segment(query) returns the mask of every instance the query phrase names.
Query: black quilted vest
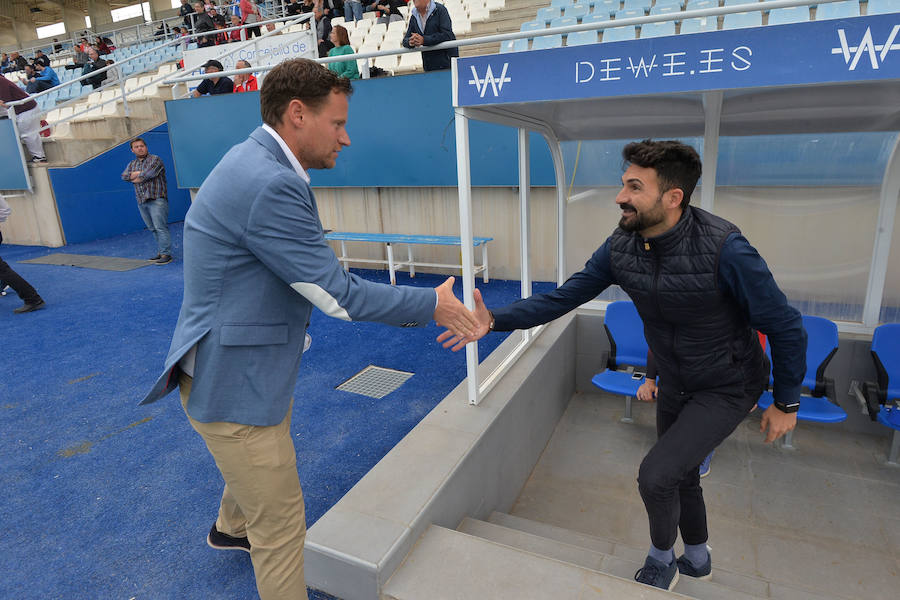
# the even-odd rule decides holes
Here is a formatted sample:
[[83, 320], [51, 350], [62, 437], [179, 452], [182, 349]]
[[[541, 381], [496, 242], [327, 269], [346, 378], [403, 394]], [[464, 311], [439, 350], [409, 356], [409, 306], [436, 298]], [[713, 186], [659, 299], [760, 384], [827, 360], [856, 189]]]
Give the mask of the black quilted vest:
[[719, 290], [717, 272], [720, 251], [728, 235], [739, 230], [735, 225], [703, 210], [689, 206], [675, 226], [660, 236], [644, 240], [638, 233], [629, 233], [617, 228], [609, 240], [611, 267], [619, 284], [630, 296], [643, 320], [645, 337], [657, 363], [661, 389], [674, 393], [737, 386], [736, 394], [749, 378], [758, 377], [764, 358], [759, 342], [734, 300]]

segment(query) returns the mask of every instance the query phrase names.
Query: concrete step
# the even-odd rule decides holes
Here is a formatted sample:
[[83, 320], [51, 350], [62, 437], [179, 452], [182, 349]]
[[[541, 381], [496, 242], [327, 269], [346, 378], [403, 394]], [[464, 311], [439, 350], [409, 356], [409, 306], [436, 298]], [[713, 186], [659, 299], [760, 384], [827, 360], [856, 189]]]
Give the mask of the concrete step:
[[70, 126], [72, 137], [62, 138], [51, 138], [43, 142], [44, 147], [50, 166], [76, 166], [126, 141], [162, 124], [165, 120], [165, 113], [153, 111], [154, 107], [158, 106], [159, 100], [153, 100], [143, 104], [137, 103], [134, 114], [147, 116], [143, 118], [135, 116], [129, 118], [112, 116], [90, 121], [72, 122]]
[[[615, 541], [578, 532], [504, 513], [493, 512], [488, 519], [489, 523], [583, 549], [591, 552], [611, 555], [628, 563], [632, 574], [642, 565], [646, 555], [646, 549], [637, 549]], [[791, 585], [779, 582], [770, 582], [760, 578], [714, 567], [712, 581], [699, 583], [715, 583], [726, 588], [755, 597], [783, 600], [841, 600], [840, 597], [829, 595], [824, 591], [805, 590]], [[697, 580], [682, 576], [676, 589], [681, 592], [686, 581], [697, 582]], [[618, 568], [624, 568], [624, 563], [619, 563]], [[687, 595], [694, 595], [683, 591]]]
[[[636, 572], [644, 564], [645, 552], [629, 549], [618, 548], [619, 554], [613, 554], [617, 549], [615, 544], [607, 543], [605, 552], [553, 539], [492, 523], [466, 518], [460, 525], [459, 530], [466, 533], [543, 556], [571, 563], [579, 566], [625, 579], [633, 579]], [[699, 600], [759, 600], [768, 597], [763, 588], [762, 594], [752, 594], [709, 581], [703, 581], [688, 577], [680, 577], [674, 591]], [[603, 540], [595, 540], [590, 544], [596, 548], [603, 547]]]
[[549, 558], [467, 534], [431, 525], [417, 542], [410, 553], [382, 589], [381, 600], [448, 600], [469, 599], [502, 600], [573, 599], [588, 600], [669, 600], [688, 597], [676, 593], [660, 590], [570, 563]]

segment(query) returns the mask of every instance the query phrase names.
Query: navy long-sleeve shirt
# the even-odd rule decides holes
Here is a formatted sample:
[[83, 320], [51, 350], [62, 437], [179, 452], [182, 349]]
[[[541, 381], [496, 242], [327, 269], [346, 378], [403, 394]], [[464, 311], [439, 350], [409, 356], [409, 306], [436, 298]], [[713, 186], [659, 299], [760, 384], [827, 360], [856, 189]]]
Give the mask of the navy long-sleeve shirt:
[[[800, 313], [787, 303], [787, 298], [778, 287], [765, 261], [743, 236], [733, 232], [726, 238], [720, 254], [717, 274], [719, 287], [738, 304], [750, 326], [766, 335], [771, 346], [774, 379], [773, 394], [778, 401], [785, 404], [795, 404], [799, 399], [806, 368], [806, 341]], [[595, 297], [608, 287], [617, 283], [611, 264], [607, 240], [591, 257], [582, 270], [574, 274], [562, 285], [551, 292], [535, 295], [492, 311], [495, 320], [494, 329], [500, 331], [528, 328], [554, 320]]]

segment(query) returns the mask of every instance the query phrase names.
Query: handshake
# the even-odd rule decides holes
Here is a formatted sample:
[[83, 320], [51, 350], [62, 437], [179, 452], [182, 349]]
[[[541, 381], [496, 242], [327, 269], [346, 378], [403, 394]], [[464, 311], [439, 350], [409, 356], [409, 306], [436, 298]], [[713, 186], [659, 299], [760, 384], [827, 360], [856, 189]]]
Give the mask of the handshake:
[[435, 288], [438, 300], [434, 315], [434, 319], [438, 326], [445, 327], [446, 331], [437, 337], [437, 341], [442, 344], [444, 348], [451, 348], [452, 352], [457, 352], [467, 344], [480, 339], [489, 332], [492, 318], [482, 299], [479, 289], [474, 289], [475, 310], [471, 311], [455, 296], [452, 289], [455, 278], [451, 276], [443, 283]]

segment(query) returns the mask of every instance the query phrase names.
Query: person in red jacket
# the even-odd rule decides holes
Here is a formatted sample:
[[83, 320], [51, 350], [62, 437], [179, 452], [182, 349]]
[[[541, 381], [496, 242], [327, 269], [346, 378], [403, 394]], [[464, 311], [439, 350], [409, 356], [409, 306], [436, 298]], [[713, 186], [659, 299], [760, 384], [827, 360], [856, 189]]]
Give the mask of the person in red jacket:
[[[251, 73], [235, 75], [233, 80], [234, 84], [234, 93], [254, 91], [258, 91], [258, 83], [256, 77]], [[241, 69], [250, 68], [251, 64], [245, 60], [239, 60], [236, 64], [236, 68]]]

